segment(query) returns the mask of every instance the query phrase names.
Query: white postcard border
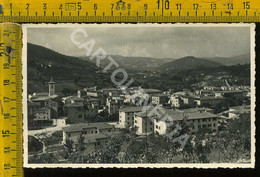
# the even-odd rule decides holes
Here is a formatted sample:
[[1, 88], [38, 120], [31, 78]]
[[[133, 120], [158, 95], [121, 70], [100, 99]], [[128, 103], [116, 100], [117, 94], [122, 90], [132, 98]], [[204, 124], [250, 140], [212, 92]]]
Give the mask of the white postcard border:
[[[22, 60], [23, 90], [23, 148], [24, 152], [23, 157], [23, 166], [27, 168], [115, 168], [136, 168], [140, 167], [147, 168], [175, 168], [173, 167], [182, 168], [246, 168], [255, 168], [255, 142], [256, 144], [255, 133], [256, 129], [255, 124], [255, 103], [256, 99], [255, 90], [255, 76], [256, 72], [255, 61], [255, 24], [251, 23], [245, 23], [223, 24], [225, 23], [217, 24], [182, 24], [176, 23], [178, 24], [22, 24], [23, 39]], [[52, 28], [56, 28], [69, 27], [74, 27], [137, 27], [215, 27], [213, 28], [222, 27], [250, 27], [250, 59], [251, 81], [251, 162], [246, 164], [242, 163], [211, 163], [205, 164], [201, 163], [187, 163], [175, 164], [177, 163], [169, 164], [105, 164], [34, 164], [28, 163], [28, 149], [27, 145], [28, 139], [27, 129], [28, 131], [27, 116], [27, 52], [27, 28]]]

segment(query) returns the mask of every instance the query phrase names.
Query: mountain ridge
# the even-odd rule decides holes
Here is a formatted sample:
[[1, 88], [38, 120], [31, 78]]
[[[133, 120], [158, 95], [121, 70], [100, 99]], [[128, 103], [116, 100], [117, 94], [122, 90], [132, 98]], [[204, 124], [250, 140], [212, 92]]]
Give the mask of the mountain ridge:
[[213, 61], [210, 61], [206, 59], [203, 59], [192, 56], [186, 56], [167, 63], [162, 65], [160, 68], [164, 70], [188, 70], [202, 68], [207, 68], [205, 67], [213, 68], [217, 67], [224, 66], [223, 64]]

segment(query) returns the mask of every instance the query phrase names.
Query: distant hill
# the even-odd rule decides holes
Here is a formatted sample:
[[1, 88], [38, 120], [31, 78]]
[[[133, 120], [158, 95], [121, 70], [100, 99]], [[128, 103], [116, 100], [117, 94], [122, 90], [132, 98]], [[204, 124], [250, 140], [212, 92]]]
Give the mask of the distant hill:
[[189, 56], [185, 57], [163, 64], [160, 68], [164, 70], [187, 70], [203, 68], [214, 68], [219, 67], [224, 65], [222, 64], [214, 61], [210, 61], [206, 59], [197, 58], [192, 56]]
[[95, 71], [95, 65], [92, 63], [88, 61], [83, 61], [76, 57], [67, 56], [59, 53], [50, 49], [37, 45], [29, 43], [27, 45], [27, 60], [28, 64], [36, 63], [39, 64], [51, 65], [55, 66], [72, 68], [76, 69], [77, 68], [78, 69], [87, 67], [87, 69], [89, 69], [93, 71]]
[[[139, 71], [150, 70], [155, 70], [168, 68], [170, 66], [176, 65], [174, 69], [193, 69], [199, 67], [216, 67], [220, 66], [220, 64], [224, 65], [229, 66], [240, 64], [249, 64], [250, 62], [250, 54], [243, 54], [245, 55], [241, 55], [232, 57], [226, 57], [228, 58], [223, 57], [201, 58], [197, 58], [192, 56], [184, 57], [179, 59], [171, 58], [163, 58], [139, 57], [131, 57], [116, 55], [110, 55], [119, 65], [122, 68], [128, 70], [135, 70]], [[102, 60], [101, 61], [102, 68], [108, 65], [110, 61], [106, 59]], [[84, 56], [78, 58], [89, 61], [93, 63], [97, 62], [94, 60], [89, 60], [89, 58]], [[193, 62], [194, 63], [189, 63], [189, 62]], [[185, 62], [184, 60], [180, 59], [185, 59]]]
[[[167, 58], [159, 59], [155, 58], [145, 57], [129, 57], [117, 55], [110, 55], [119, 65], [120, 67], [125, 69], [128, 70], [151, 70], [159, 68], [162, 65], [166, 63], [174, 60], [175, 59]], [[101, 61], [102, 67], [104, 67], [108, 65], [110, 61], [106, 59], [102, 60]], [[89, 60], [88, 57], [83, 57], [85, 56], [79, 58], [82, 58], [80, 59], [92, 61], [94, 64], [95, 62], [95, 60]]]
[[76, 57], [67, 56], [46, 48], [44, 47], [28, 43], [27, 46], [27, 63], [28, 77], [28, 93], [47, 91], [48, 87], [47, 83], [52, 76], [56, 84], [56, 88], [57, 92], [61, 92], [64, 88], [68, 88], [75, 91], [75, 90], [89, 86], [97, 85], [101, 84], [103, 85], [110, 84], [109, 76], [103, 75], [101, 73], [97, 73], [97, 68], [95, 64], [91, 62], [82, 60]]
[[246, 54], [240, 55], [232, 57], [226, 57], [228, 58], [222, 57], [206, 58], [205, 59], [212, 61], [218, 62], [223, 64], [227, 66], [230, 66], [239, 64], [243, 65], [241, 64], [249, 64], [250, 62], [250, 53], [248, 53]]
[[[120, 67], [126, 69], [129, 75], [129, 78], [133, 78], [135, 81], [132, 86], [137, 86], [141, 85], [145, 88], [150, 88], [165, 89], [172, 88], [177, 89], [189, 88], [191, 84], [196, 84], [202, 82], [211, 83], [215, 83], [219, 81], [221, 77], [231, 78], [229, 83], [240, 84], [248, 84], [250, 80], [250, 74], [249, 65], [225, 66], [223, 62], [229, 65], [237, 64], [237, 62], [242, 64], [242, 61], [246, 61], [245, 58], [249, 58], [248, 55], [243, 56], [231, 57], [227, 63], [226, 59], [213, 58], [209, 59], [192, 57], [192, 56], [176, 59], [160, 59], [145, 57], [128, 57], [116, 55], [111, 55], [118, 63]], [[67, 56], [41, 46], [28, 43], [27, 46], [27, 58], [28, 62], [27, 67], [28, 83], [28, 93], [30, 94], [34, 92], [48, 92], [48, 82], [52, 76], [55, 83], [56, 81], [56, 93], [64, 93], [64, 89], [68, 92], [75, 93], [79, 89], [95, 85], [101, 88], [110, 87], [114, 87], [110, 77], [113, 70], [112, 70], [107, 73], [100, 72], [100, 68], [97, 68], [95, 63], [86, 57], [77, 57]], [[108, 60], [103, 60], [102, 66], [104, 67], [108, 64]], [[207, 77], [211, 77], [211, 79], [206, 79]]]

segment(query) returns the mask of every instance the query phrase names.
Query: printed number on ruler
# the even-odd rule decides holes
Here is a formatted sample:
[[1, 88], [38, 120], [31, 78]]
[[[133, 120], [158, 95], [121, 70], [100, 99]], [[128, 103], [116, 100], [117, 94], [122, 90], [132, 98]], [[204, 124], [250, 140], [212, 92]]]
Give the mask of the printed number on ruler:
[[13, 176], [23, 176], [22, 167], [22, 115], [21, 92], [22, 94], [21, 85], [21, 27], [17, 25], [9, 23], [8, 24], [2, 23], [0, 26], [0, 143], [0, 165], [0, 176], [10, 177]]
[[[30, 16], [42, 21], [47, 21], [51, 19], [55, 20], [55, 16], [61, 19], [61, 17], [70, 17], [66, 19], [71, 19], [74, 17], [93, 18], [97, 17], [104, 21], [106, 17], [112, 18], [113, 17], [126, 17], [122, 20], [132, 17], [146, 17], [152, 18], [161, 17], [159, 18], [168, 17], [184, 17], [186, 18], [191, 17], [254, 17], [252, 19], [256, 21], [260, 15], [260, 1], [254, 0], [220, 0], [216, 1], [208, 0], [196, 0], [192, 1], [184, 0], [97, 0], [79, 0], [77, 1], [73, 0], [69, 1], [65, 0], [57, 0], [53, 1], [49, 0], [6, 0], [2, 0], [2, 20], [12, 19], [17, 21], [28, 20]], [[74, 18], [75, 20], [79, 20], [79, 18]], [[40, 18], [42, 17], [49, 17], [47, 18]], [[11, 18], [13, 17], [19, 17], [17, 18]]]

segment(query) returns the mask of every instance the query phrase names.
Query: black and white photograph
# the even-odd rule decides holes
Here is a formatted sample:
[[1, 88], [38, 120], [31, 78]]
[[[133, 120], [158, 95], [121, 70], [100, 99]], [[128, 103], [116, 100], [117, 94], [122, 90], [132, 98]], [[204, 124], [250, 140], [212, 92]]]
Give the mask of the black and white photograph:
[[23, 104], [24, 166], [34, 168], [55, 167], [90, 168], [113, 167], [133, 168], [138, 167], [161, 168], [183, 167], [188, 168], [254, 168], [255, 161], [255, 24], [250, 24], [25, 24], [23, 28]]

